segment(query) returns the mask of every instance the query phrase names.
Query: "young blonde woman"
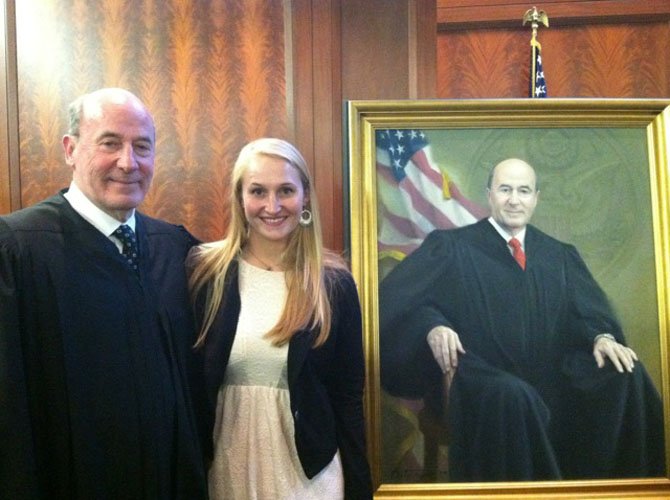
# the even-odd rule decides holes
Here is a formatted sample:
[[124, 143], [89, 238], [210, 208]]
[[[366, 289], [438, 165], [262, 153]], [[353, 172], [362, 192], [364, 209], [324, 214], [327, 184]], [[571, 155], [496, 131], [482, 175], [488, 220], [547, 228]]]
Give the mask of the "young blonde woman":
[[247, 144], [241, 151], [233, 169], [231, 181], [231, 220], [225, 240], [202, 245], [193, 251], [189, 261], [190, 285], [201, 330], [197, 345], [203, 355], [213, 453], [209, 474], [210, 498], [279, 499], [371, 498], [370, 472], [366, 457], [363, 407], [364, 365], [360, 308], [356, 287], [342, 260], [323, 248], [317, 203], [306, 162], [297, 149], [288, 142], [265, 137]]

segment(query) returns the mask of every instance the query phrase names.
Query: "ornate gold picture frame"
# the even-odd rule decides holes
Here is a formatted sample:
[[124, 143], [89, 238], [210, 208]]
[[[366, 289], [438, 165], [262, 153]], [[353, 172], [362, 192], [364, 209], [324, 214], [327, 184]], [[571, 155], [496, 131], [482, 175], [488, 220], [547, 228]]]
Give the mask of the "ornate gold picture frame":
[[[645, 316], [649, 319], [631, 341], [653, 378], [663, 399], [666, 465], [670, 463], [670, 338], [668, 332], [670, 317], [670, 218], [668, 172], [670, 153], [670, 100], [626, 99], [515, 99], [507, 100], [453, 100], [349, 101], [346, 106], [348, 133], [348, 180], [347, 191], [348, 242], [352, 271], [359, 286], [364, 325], [364, 342], [367, 364], [366, 408], [369, 456], [373, 474], [375, 498], [618, 498], [670, 498], [670, 480], [666, 469], [665, 477], [633, 479], [476, 483], [453, 483], [404, 477], [388, 470], [388, 449], [398, 443], [389, 443], [384, 430], [388, 399], [380, 385], [378, 289], [388, 258], [379, 240], [380, 195], [377, 167], [377, 132], [386, 130], [421, 131], [431, 140], [433, 160], [474, 204], [485, 204], [484, 191], [486, 176], [494, 161], [518, 155], [531, 160], [540, 178], [542, 199], [532, 224], [585, 250], [585, 258], [598, 281], [617, 274], [613, 281], [602, 284], [607, 293], [617, 294], [625, 328], [627, 317]], [[635, 232], [636, 253], [616, 249], [612, 235], [630, 231]], [[566, 166], [559, 174], [541, 165]], [[634, 298], [625, 299], [625, 288], [632, 286]], [[651, 314], [640, 313], [640, 307], [646, 307]]]

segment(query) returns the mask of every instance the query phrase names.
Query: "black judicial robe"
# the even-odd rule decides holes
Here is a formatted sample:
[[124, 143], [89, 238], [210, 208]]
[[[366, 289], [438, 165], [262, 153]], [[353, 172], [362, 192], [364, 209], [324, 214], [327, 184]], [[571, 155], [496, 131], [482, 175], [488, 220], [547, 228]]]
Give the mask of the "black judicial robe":
[[194, 340], [194, 325], [189, 303], [183, 263], [188, 250], [197, 242], [183, 229], [137, 213], [137, 230], [141, 258], [139, 278], [134, 274], [112, 242], [75, 212], [61, 193], [37, 205], [0, 218], [0, 456], [0, 498], [40, 499], [194, 499], [207, 497], [204, 471], [188, 385], [197, 383], [190, 347]]
[[527, 270], [523, 271], [514, 260], [503, 239], [486, 219], [470, 226], [432, 232], [420, 247], [393, 270], [380, 285], [380, 358], [382, 387], [391, 394], [408, 398], [425, 398], [426, 403], [442, 409], [440, 398], [441, 373], [425, 338], [433, 326], [444, 325], [456, 330], [467, 353], [461, 356], [448, 398], [450, 480], [474, 481], [661, 476], [665, 474], [662, 407], [660, 398], [642, 364], [638, 363], [632, 374], [619, 374], [610, 362], [599, 370], [591, 353], [595, 335], [608, 331], [624, 344], [624, 335], [606, 297], [574, 247], [552, 238], [530, 225], [526, 231]]

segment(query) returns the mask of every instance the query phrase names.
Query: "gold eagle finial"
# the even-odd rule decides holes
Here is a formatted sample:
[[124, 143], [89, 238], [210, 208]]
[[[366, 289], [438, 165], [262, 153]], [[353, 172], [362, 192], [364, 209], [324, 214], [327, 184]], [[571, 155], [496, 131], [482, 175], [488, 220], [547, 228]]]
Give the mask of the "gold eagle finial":
[[529, 21], [535, 30], [539, 25], [541, 22], [545, 27], [549, 27], [549, 22], [548, 17], [545, 11], [543, 10], [538, 11], [535, 6], [526, 11], [523, 17], [523, 25], [526, 25]]

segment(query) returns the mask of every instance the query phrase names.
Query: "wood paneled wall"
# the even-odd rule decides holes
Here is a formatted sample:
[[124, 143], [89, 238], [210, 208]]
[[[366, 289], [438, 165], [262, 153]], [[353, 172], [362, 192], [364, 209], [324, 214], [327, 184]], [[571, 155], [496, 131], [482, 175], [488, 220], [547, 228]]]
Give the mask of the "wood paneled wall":
[[29, 206], [69, 184], [71, 173], [62, 160], [61, 137], [66, 128], [66, 110], [68, 103], [78, 95], [103, 86], [124, 86], [139, 95], [154, 115], [157, 126], [156, 173], [152, 188], [143, 205], [143, 210], [159, 217], [184, 224], [204, 240], [221, 237], [227, 220], [228, 172], [241, 146], [250, 138], [267, 135], [291, 138], [288, 120], [284, 63], [284, 12], [282, 3], [259, 0], [196, 2], [177, 0], [107, 0], [103, 2], [75, 0], [22, 0], [16, 3], [16, 37], [21, 206]]
[[[65, 107], [78, 94], [103, 86], [124, 86], [140, 95], [155, 114], [158, 134], [157, 172], [152, 189], [143, 207], [144, 212], [183, 224], [204, 241], [219, 238], [225, 229], [228, 173], [242, 144], [261, 135], [279, 136], [295, 142], [311, 166], [322, 208], [325, 243], [340, 250], [345, 242], [342, 103], [348, 99], [525, 97], [528, 89], [529, 27], [521, 27], [521, 18], [529, 5], [520, 1], [497, 0], [0, 0], [0, 167], [0, 214], [28, 206], [68, 184], [71, 175], [62, 159], [60, 139], [66, 128]], [[551, 28], [539, 30], [550, 96], [670, 97], [670, 3], [666, 0], [562, 0], [536, 5], [549, 13]]]
[[154, 113], [158, 133], [156, 176], [142, 211], [184, 225], [203, 240], [220, 238], [227, 223], [228, 174], [241, 145], [258, 136], [278, 136], [296, 143], [312, 168], [322, 210], [325, 244], [341, 251], [344, 242], [343, 155], [342, 109], [346, 98], [386, 98], [433, 97], [435, 89], [435, 2], [431, 0], [183, 0], [0, 0], [0, 98], [5, 106], [0, 106], [0, 214], [33, 204], [68, 184], [71, 175], [62, 159], [60, 140], [66, 128], [66, 105], [78, 95], [103, 86], [123, 86], [138, 94]]
[[[549, 18], [549, 28], [540, 26], [538, 38], [542, 45], [543, 67], [550, 97], [670, 97], [670, 1], [608, 0], [590, 1], [563, 0], [536, 4], [538, 9], [545, 10]], [[529, 7], [529, 3], [506, 0], [438, 0], [437, 93], [440, 98], [488, 98], [529, 97], [530, 25], [522, 26], [523, 15]]]

